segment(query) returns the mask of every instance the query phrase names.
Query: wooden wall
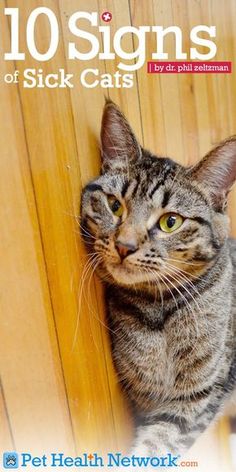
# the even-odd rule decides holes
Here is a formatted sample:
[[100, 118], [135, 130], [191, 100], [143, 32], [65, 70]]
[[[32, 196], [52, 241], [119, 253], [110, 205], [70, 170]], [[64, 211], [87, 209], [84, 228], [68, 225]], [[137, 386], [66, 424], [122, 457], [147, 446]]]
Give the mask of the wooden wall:
[[[0, 287], [1, 336], [0, 341], [0, 448], [4, 450], [8, 448], [45, 450], [54, 448], [72, 452], [76, 450], [119, 448], [127, 446], [131, 433], [131, 423], [112, 367], [107, 333], [105, 329], [102, 291], [99, 281], [93, 277], [85, 283], [82, 301], [79, 296], [80, 283], [86, 259], [79, 235], [78, 216], [81, 187], [99, 172], [98, 136], [105, 93], [118, 103], [130, 121], [142, 144], [154, 151], [172, 157], [185, 164], [194, 162], [220, 140], [236, 132], [236, 75], [197, 74], [169, 75], [147, 75], [145, 66], [134, 75], [134, 88], [105, 90], [98, 87], [93, 89], [82, 88], [79, 82], [80, 74], [85, 67], [99, 68], [100, 73], [117, 71], [117, 61], [68, 61], [67, 42], [73, 38], [68, 29], [68, 17], [77, 10], [113, 12], [112, 31], [124, 25], [179, 25], [184, 31], [184, 49], [189, 50], [189, 29], [198, 24], [216, 24], [218, 50], [216, 60], [235, 60], [235, 36], [236, 4], [235, 0], [152, 0], [10, 0], [2, 0], [0, 10], [0, 146], [1, 152], [0, 197], [1, 232], [0, 245], [1, 260]], [[14, 63], [3, 61], [3, 53], [9, 49], [9, 22], [3, 14], [3, 7], [20, 7], [21, 22], [20, 33], [20, 48], [26, 52], [25, 35], [26, 20], [34, 7], [43, 6], [51, 8], [59, 18], [61, 39], [57, 55], [48, 62], [39, 64], [27, 54], [26, 61]], [[22, 76], [24, 68], [40, 68], [49, 73], [64, 68], [76, 76], [75, 89], [24, 89], [21, 84], [5, 85], [2, 76], [17, 69]], [[42, 16], [37, 25], [37, 44], [40, 51], [47, 49], [49, 34], [47, 20]], [[155, 46], [155, 39], [152, 35], [147, 42], [147, 60]], [[234, 217], [236, 205], [236, 191], [231, 196], [230, 215]], [[124, 47], [132, 51], [133, 42], [131, 37], [126, 37]], [[173, 42], [168, 38], [165, 44], [173, 59]], [[236, 235], [236, 221], [232, 217], [232, 231]]]

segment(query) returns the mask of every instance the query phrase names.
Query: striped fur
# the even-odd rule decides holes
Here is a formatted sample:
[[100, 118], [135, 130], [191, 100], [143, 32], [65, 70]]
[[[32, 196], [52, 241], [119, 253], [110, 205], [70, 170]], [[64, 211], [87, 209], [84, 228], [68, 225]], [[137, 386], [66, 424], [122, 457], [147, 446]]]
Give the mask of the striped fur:
[[[141, 148], [124, 116], [112, 102], [107, 102], [104, 111], [101, 136], [103, 166], [101, 175], [83, 190], [81, 213], [82, 217], [82, 234], [98, 272], [105, 284], [113, 357], [120, 383], [128, 397], [137, 421], [137, 431], [133, 452], [139, 455], [154, 455], [167, 452], [179, 452], [190, 446], [196, 438], [222, 410], [234, 390], [236, 382], [236, 343], [235, 339], [236, 293], [236, 242], [228, 238], [229, 221], [226, 213], [227, 195], [236, 177], [236, 137], [231, 138], [218, 146], [193, 168], [186, 168], [167, 158], [160, 158]], [[162, 215], [170, 212], [181, 215], [184, 219], [182, 226], [172, 233], [163, 233], [157, 223]], [[122, 217], [114, 216], [108, 204], [108, 195], [114, 195], [124, 208]], [[122, 260], [116, 245], [118, 239], [123, 245], [136, 248]]]

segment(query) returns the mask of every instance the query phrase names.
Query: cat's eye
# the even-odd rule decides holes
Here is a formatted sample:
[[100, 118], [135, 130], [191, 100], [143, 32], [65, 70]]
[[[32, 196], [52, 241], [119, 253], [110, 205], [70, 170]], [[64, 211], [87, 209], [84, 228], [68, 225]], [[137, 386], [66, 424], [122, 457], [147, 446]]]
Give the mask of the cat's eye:
[[123, 213], [124, 209], [120, 201], [114, 196], [110, 195], [109, 197], [108, 195], [108, 203], [111, 210], [114, 215], [118, 217], [121, 217]]
[[183, 220], [184, 221], [182, 216], [174, 213], [167, 213], [160, 217], [159, 224], [160, 229], [164, 232], [170, 233], [177, 230], [183, 224]]

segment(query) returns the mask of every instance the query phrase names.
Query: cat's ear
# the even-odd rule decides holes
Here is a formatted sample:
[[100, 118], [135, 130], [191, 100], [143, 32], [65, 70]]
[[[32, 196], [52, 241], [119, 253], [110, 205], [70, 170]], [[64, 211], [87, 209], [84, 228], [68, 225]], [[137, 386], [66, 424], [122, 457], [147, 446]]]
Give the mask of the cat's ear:
[[123, 172], [127, 171], [129, 164], [140, 158], [142, 154], [140, 146], [128, 122], [118, 107], [112, 101], [107, 100], [104, 108], [102, 120], [101, 134], [102, 167], [104, 172], [110, 170]]
[[214, 206], [218, 209], [222, 210], [225, 208], [227, 201], [227, 196], [236, 180], [236, 135], [235, 135], [221, 143], [207, 154], [197, 165], [190, 169], [190, 173], [191, 177], [201, 183], [206, 189], [209, 194]]

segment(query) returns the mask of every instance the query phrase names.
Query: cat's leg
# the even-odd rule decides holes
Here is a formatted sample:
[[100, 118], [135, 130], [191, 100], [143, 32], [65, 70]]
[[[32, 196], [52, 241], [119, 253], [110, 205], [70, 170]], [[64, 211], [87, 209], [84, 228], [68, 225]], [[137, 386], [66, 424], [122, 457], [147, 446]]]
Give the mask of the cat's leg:
[[197, 438], [209, 425], [215, 414], [213, 411], [205, 410], [198, 421], [193, 418], [189, 421], [184, 418], [169, 414], [158, 415], [156, 419], [155, 423], [137, 427], [136, 438], [131, 453], [137, 456], [148, 456], [165, 455], [169, 453], [176, 455], [185, 451], [192, 445]]

